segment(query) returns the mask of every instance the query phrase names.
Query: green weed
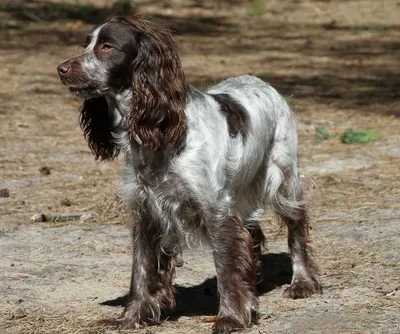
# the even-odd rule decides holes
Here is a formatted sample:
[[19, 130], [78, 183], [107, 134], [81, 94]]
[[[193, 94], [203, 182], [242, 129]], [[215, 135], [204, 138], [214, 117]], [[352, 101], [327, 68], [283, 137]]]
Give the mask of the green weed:
[[321, 127], [315, 127], [317, 134], [325, 140], [331, 140], [335, 139], [335, 136], [329, 133], [325, 128]]
[[378, 140], [379, 136], [378, 132], [374, 130], [355, 130], [351, 129], [346, 131], [340, 136], [340, 141], [345, 144], [363, 144], [372, 142]]
[[[379, 139], [379, 133], [374, 130], [359, 130], [349, 129], [342, 133], [339, 137], [340, 142], [346, 144], [364, 144], [369, 143], [375, 141]], [[329, 133], [329, 131], [322, 127], [316, 127], [315, 129], [318, 136], [324, 140], [333, 140], [337, 139], [337, 136]]]

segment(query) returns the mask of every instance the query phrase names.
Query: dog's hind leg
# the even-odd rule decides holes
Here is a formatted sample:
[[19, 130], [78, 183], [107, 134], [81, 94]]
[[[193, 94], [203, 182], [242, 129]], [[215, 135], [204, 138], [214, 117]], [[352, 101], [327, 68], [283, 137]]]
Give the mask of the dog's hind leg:
[[[288, 134], [285, 140], [275, 142], [271, 151], [267, 174], [267, 192], [270, 202], [281, 221], [288, 227], [288, 244], [290, 251], [293, 271], [293, 275], [290, 287], [285, 290], [284, 295], [293, 298], [303, 298], [311, 296], [312, 294], [321, 292], [321, 288], [316, 278], [317, 268], [311, 257], [310, 253], [309, 244], [311, 240], [309, 234], [309, 222], [306, 208], [302, 196], [302, 191], [298, 174], [297, 165], [297, 141], [293, 136], [290, 138]], [[297, 134], [294, 129], [293, 135]]]
[[265, 245], [265, 241], [266, 239], [260, 225], [263, 218], [263, 210], [259, 209], [253, 211], [247, 218], [244, 224], [245, 227], [251, 235], [252, 240], [254, 259], [254, 263], [258, 269], [260, 265], [259, 261], [262, 251], [262, 249]]

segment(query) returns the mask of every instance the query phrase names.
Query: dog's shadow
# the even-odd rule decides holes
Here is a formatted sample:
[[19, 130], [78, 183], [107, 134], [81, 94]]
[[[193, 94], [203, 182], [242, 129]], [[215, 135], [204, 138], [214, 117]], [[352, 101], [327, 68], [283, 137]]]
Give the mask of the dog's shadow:
[[[202, 284], [190, 287], [175, 286], [176, 292], [176, 307], [172, 310], [167, 312], [165, 316], [172, 320], [179, 318], [181, 316], [206, 315], [215, 315], [218, 311], [218, 304], [217, 281], [216, 277], [205, 280]], [[281, 253], [275, 254], [263, 254], [260, 259], [261, 264], [260, 273], [258, 280], [257, 289], [260, 296], [276, 288], [285, 284], [289, 284], [292, 276], [292, 272], [290, 256], [286, 253]], [[115, 299], [102, 302], [101, 305], [114, 306], [124, 306], [126, 301], [126, 295]]]

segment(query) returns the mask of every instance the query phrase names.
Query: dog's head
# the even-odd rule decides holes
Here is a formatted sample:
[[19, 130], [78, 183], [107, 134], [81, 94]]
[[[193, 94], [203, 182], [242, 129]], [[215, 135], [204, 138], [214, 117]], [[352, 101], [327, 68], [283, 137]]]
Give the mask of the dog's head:
[[139, 52], [142, 36], [139, 30], [122, 18], [114, 18], [94, 28], [86, 37], [83, 53], [77, 56], [71, 58], [59, 65], [57, 69], [62, 82], [67, 85], [72, 93], [83, 98], [97, 97], [117, 92], [127, 87], [131, 84], [132, 76], [128, 74], [132, 72]]
[[[82, 109], [83, 114], [88, 107], [101, 103], [90, 103], [88, 100], [115, 96], [122, 91], [131, 90], [131, 109], [126, 116], [127, 126], [132, 139], [138, 137], [145, 147], [152, 150], [158, 150], [173, 146], [183, 138], [186, 127], [186, 120], [184, 114], [184, 106], [186, 99], [187, 85], [178, 54], [178, 49], [174, 39], [169, 31], [137, 16], [133, 15], [126, 17], [115, 17], [96, 27], [87, 35], [83, 53], [68, 60], [59, 65], [57, 70], [62, 82], [67, 85], [72, 93], [87, 100]], [[90, 112], [91, 117], [97, 114]]]

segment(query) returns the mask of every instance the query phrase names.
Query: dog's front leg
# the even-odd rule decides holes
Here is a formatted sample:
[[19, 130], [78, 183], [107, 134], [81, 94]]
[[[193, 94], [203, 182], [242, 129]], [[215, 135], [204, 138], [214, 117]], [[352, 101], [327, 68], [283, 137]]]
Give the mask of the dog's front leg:
[[250, 234], [244, 226], [242, 220], [238, 217], [230, 217], [218, 222], [215, 221], [210, 223], [208, 228], [209, 236], [213, 250], [218, 282], [218, 291], [220, 295], [220, 302], [219, 311], [216, 322], [213, 329], [214, 333], [229, 333], [234, 329], [248, 327], [251, 322], [251, 315], [252, 307], [257, 307], [256, 288], [256, 263], [253, 251], [252, 239]]
[[136, 328], [159, 323], [163, 308], [167, 307], [174, 308], [175, 302], [172, 280], [174, 275], [174, 266], [175, 250], [161, 249], [158, 236], [158, 225], [148, 220], [144, 221], [140, 220], [134, 224], [133, 233], [133, 261], [130, 291], [126, 298], [126, 305], [122, 315], [115, 320], [115, 324], [121, 328]]

